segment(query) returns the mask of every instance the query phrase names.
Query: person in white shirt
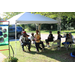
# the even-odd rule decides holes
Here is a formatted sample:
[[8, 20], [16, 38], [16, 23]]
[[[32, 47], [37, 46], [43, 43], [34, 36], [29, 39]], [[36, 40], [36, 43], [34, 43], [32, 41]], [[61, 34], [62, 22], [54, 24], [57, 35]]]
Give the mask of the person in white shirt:
[[35, 44], [35, 40], [34, 33], [31, 33], [32, 36], [31, 37], [32, 44]]
[[21, 43], [22, 49], [25, 53], [24, 46], [28, 45], [26, 46], [28, 46], [29, 53], [30, 51], [31, 42], [28, 40], [28, 36], [24, 33], [23, 34], [20, 38], [19, 40]]

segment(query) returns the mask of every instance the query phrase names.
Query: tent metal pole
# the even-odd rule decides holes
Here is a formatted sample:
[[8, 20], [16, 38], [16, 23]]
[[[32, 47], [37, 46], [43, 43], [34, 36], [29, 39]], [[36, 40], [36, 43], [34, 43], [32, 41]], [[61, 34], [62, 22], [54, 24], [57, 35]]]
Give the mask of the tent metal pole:
[[36, 30], [38, 30], [38, 24], [34, 24], [36, 25]]
[[39, 34], [41, 35], [40, 31], [41, 27], [41, 24], [38, 25]]
[[9, 60], [10, 58], [10, 46], [9, 35], [9, 28], [10, 22], [8, 20], [8, 41], [9, 53]]
[[61, 31], [61, 15], [59, 11], [59, 23], [60, 33]]
[[17, 47], [16, 49], [17, 45], [16, 36], [17, 33], [16, 32], [16, 27], [17, 23], [15, 23], [15, 55], [17, 51]]
[[36, 24], [36, 30], [39, 30], [39, 34], [42, 35], [40, 34], [41, 24]]

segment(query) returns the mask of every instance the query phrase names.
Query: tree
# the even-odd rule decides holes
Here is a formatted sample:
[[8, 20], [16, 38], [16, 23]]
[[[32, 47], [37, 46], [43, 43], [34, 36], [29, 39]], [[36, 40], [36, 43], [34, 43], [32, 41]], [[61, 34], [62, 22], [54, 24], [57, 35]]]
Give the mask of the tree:
[[21, 12], [5, 12], [2, 14], [6, 17], [4, 17], [5, 20], [9, 19], [14, 16], [20, 14], [18, 13], [23, 13]]
[[62, 16], [66, 16], [75, 18], [75, 12], [33, 12], [31, 13], [39, 14], [52, 18], [59, 17], [59, 15], [62, 19]]

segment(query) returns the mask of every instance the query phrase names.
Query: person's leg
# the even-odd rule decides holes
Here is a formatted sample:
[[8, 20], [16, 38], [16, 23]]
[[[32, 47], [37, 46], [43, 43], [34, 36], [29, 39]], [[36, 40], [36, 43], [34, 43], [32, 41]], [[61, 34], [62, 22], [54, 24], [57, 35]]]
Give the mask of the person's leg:
[[26, 42], [26, 44], [28, 45], [28, 49], [30, 52], [31, 43], [30, 42]]
[[60, 49], [61, 45], [61, 41], [59, 41], [58, 44], [58, 51]]
[[39, 44], [35, 42], [35, 46], [37, 50], [38, 53], [39, 51]]
[[42, 46], [42, 48], [39, 48], [43, 51], [45, 46], [44, 45], [42, 41], [41, 40], [39, 44], [43, 45]]
[[22, 49], [24, 52], [24, 45], [22, 45]]
[[22, 46], [22, 50], [25, 51], [24, 48], [25, 43], [23, 43]]
[[45, 40], [47, 46], [49, 43], [48, 39]]

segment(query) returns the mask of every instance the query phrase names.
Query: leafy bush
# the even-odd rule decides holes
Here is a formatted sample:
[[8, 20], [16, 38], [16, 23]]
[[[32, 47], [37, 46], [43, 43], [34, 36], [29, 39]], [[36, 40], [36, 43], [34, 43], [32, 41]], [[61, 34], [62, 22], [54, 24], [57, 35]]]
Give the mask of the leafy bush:
[[17, 62], [19, 60], [15, 57], [13, 57], [11, 56], [9, 60], [9, 57], [5, 59], [4, 58], [4, 62]]
[[74, 30], [74, 27], [68, 27], [67, 30]]

